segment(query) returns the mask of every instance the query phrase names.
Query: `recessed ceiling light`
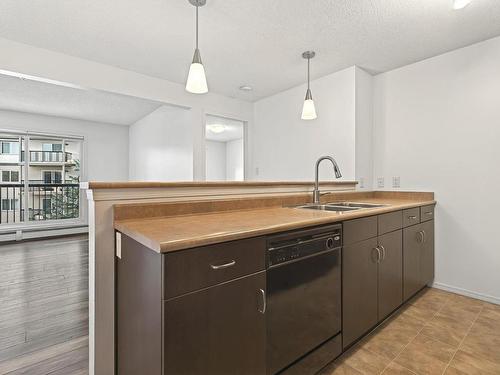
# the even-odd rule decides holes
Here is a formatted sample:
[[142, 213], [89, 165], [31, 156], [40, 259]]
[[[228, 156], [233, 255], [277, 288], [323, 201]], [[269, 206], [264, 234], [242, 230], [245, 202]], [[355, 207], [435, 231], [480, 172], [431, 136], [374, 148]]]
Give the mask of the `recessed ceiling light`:
[[472, 0], [453, 0], [453, 9], [457, 10], [465, 8], [466, 6], [470, 4]]
[[245, 91], [251, 91], [254, 89], [251, 86], [247, 85], [243, 85], [239, 87], [240, 90]]
[[208, 130], [213, 133], [218, 134], [223, 132], [226, 130], [226, 126], [222, 124], [211, 124], [207, 126]]

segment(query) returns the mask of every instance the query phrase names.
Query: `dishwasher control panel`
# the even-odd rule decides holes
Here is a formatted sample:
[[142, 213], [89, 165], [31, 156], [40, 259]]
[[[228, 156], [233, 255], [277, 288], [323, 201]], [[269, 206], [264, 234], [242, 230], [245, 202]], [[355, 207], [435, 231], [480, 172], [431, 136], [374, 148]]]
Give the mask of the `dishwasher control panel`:
[[318, 228], [294, 232], [283, 235], [279, 235], [272, 237], [268, 240], [268, 247], [267, 256], [268, 266], [270, 267], [296, 260], [298, 259], [338, 248], [342, 246], [342, 229], [340, 225], [335, 225], [324, 228]]

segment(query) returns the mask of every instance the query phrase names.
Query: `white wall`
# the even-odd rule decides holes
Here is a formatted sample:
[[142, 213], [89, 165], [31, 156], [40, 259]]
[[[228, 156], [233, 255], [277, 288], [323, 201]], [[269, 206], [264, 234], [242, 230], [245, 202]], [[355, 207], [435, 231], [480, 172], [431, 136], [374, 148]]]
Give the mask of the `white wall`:
[[189, 120], [189, 111], [182, 108], [170, 106], [162, 106], [129, 127], [130, 150], [129, 155], [129, 179], [147, 181], [193, 181], [193, 127]]
[[219, 181], [223, 180], [232, 181], [244, 181], [244, 158], [243, 139], [229, 140], [231, 141], [222, 142], [206, 140], [207, 181]]
[[226, 142], [222, 142], [206, 140], [206, 177], [207, 181], [226, 181], [226, 167], [227, 169], [226, 160]]
[[371, 190], [373, 183], [373, 87], [373, 76], [358, 67], [355, 67], [355, 121], [356, 125], [355, 130], [355, 180], [359, 181], [358, 189], [363, 190]]
[[42, 132], [67, 135], [77, 135], [85, 137], [84, 152], [83, 179], [95, 181], [126, 181], [128, 177], [128, 127], [116, 125], [78, 120], [19, 112], [0, 110], [0, 128], [27, 131]]
[[[299, 119], [307, 85], [302, 85], [261, 100], [255, 103], [254, 126], [249, 128], [252, 151], [252, 168], [248, 175], [254, 180], [314, 180], [314, 165], [319, 156], [332, 155], [340, 166], [344, 179], [354, 179], [355, 175], [355, 68], [352, 67], [310, 82], [318, 116], [316, 120], [306, 121]], [[332, 165], [323, 164], [321, 171], [321, 179], [330, 179], [334, 178]]]
[[498, 241], [498, 214], [500, 210], [500, 196], [498, 192], [500, 181], [498, 162], [500, 158], [500, 38], [496, 38], [376, 76], [374, 82], [374, 175], [384, 177], [387, 185], [392, 176], [401, 176], [401, 189], [427, 190], [435, 192], [438, 203], [436, 215], [436, 285], [483, 296], [500, 303], [500, 245]]
[[244, 181], [244, 144], [243, 139], [237, 139], [226, 142], [226, 179], [229, 181]]

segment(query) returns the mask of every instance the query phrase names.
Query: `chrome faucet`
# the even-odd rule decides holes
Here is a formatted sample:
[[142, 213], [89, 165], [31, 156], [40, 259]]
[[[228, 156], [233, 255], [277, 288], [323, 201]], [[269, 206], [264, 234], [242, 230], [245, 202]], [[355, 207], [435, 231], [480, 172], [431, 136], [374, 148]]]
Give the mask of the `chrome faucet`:
[[328, 160], [332, 163], [334, 168], [335, 176], [337, 179], [341, 177], [342, 177], [339, 166], [338, 165], [333, 157], [329, 156], [322, 156], [317, 160], [315, 168], [315, 187], [313, 191], [313, 203], [315, 204], [319, 204], [320, 202], [319, 180], [319, 167], [320, 163], [324, 160]]

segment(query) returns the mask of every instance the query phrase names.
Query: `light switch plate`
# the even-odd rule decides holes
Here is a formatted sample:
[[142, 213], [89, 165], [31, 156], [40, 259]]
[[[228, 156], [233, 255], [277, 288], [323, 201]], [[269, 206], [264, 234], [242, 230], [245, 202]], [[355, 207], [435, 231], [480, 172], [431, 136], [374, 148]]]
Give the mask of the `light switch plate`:
[[385, 184], [384, 177], [378, 177], [377, 180], [377, 187], [380, 188], [384, 188], [385, 186]]
[[400, 177], [398, 176], [394, 176], [392, 179], [392, 187], [395, 188], [400, 188]]

